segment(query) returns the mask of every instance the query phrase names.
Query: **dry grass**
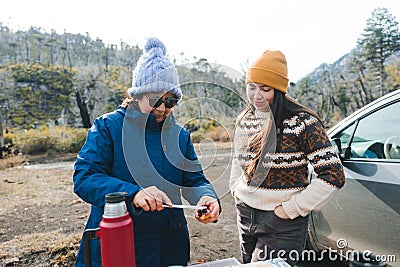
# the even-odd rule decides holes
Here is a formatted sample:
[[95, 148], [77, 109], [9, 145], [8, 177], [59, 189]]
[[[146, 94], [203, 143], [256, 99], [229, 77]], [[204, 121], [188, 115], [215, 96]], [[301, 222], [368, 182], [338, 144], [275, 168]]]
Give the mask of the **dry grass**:
[[15, 155], [17, 156], [11, 155], [13, 156], [8, 156], [2, 159], [0, 159], [0, 170], [4, 170], [4, 169], [13, 167], [21, 165], [25, 160], [26, 160], [24, 156], [20, 155]]
[[27, 254], [42, 252], [56, 253], [69, 247], [72, 250], [76, 249], [76, 244], [78, 244], [81, 237], [81, 235], [77, 233], [72, 235], [63, 233], [59, 230], [55, 230], [55, 231], [43, 233], [37, 233], [16, 235], [15, 238], [5, 242], [2, 242], [2, 249], [0, 249], [0, 258], [11, 258], [20, 257]]
[[[72, 178], [72, 162], [65, 164], [61, 163], [48, 164], [42, 169], [31, 166], [22, 165], [12, 168], [7, 168], [0, 171], [0, 195], [2, 202], [0, 209], [0, 266], [73, 266], [83, 228], [83, 224], [87, 215], [88, 206], [84, 203], [73, 193]], [[67, 167], [56, 167], [60, 164]], [[44, 160], [45, 156], [39, 159]]]
[[233, 140], [234, 134], [234, 130], [230, 128], [226, 128], [221, 126], [217, 126], [213, 131], [207, 131], [207, 132], [203, 134], [203, 138], [209, 138], [217, 142], [230, 142]]

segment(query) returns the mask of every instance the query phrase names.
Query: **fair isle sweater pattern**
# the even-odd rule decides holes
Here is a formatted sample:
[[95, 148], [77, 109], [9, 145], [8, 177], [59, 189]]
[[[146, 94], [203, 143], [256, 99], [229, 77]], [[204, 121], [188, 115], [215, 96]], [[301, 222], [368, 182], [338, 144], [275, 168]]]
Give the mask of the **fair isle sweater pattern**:
[[[339, 188], [343, 186], [342, 166], [339, 159], [326, 134], [321, 125], [316, 118], [306, 113], [302, 113], [297, 116], [293, 117], [289, 120], [285, 120], [282, 133], [277, 139], [276, 153], [267, 153], [261, 161], [262, 167], [269, 170], [260, 188], [277, 189], [284, 189], [300, 187], [305, 188], [308, 184], [308, 163], [311, 163], [316, 173], [319, 174], [318, 178], [323, 180], [333, 186]], [[251, 139], [252, 135], [257, 133], [267, 123], [265, 118], [261, 119], [257, 119], [253, 114], [245, 117], [239, 124], [242, 133], [246, 133], [247, 140]], [[236, 155], [244, 171], [246, 167], [255, 156], [250, 150], [247, 145], [241, 147], [241, 151]], [[246, 183], [250, 184], [251, 178], [246, 177]]]
[[[313, 209], [325, 203], [328, 198], [344, 185], [344, 175], [342, 165], [325, 131], [317, 118], [307, 113], [301, 113], [284, 121], [281, 133], [277, 135], [276, 147], [275, 152], [267, 153], [261, 159], [258, 168], [262, 169], [263, 176], [249, 177], [244, 173], [246, 166], [252, 161], [255, 155], [250, 149], [248, 145], [251, 138], [271, 121], [271, 117], [258, 113], [248, 112], [238, 121], [235, 136], [235, 148], [236, 154], [233, 162], [231, 179], [237, 179], [235, 188], [230, 188], [234, 194], [252, 207], [264, 210], [271, 210], [278, 205], [282, 205], [290, 217], [304, 216]], [[315, 181], [309, 181], [309, 165], [311, 165], [317, 175]]]

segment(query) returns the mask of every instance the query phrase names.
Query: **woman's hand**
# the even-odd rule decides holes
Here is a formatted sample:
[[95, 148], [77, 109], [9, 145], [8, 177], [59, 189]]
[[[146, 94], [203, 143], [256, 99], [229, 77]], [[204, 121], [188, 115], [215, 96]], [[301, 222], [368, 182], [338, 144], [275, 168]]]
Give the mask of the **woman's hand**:
[[275, 207], [274, 211], [275, 215], [282, 219], [290, 219], [289, 217], [284, 210], [282, 206], [283, 205], [278, 205], [280, 206]]
[[145, 211], [159, 211], [164, 209], [163, 204], [165, 204], [169, 206], [172, 205], [171, 201], [165, 193], [157, 188], [156, 186], [150, 186], [152, 187], [148, 187], [141, 190], [135, 195], [133, 199], [133, 203], [137, 208], [141, 207]]
[[196, 205], [199, 206], [206, 206], [207, 208], [208, 214], [207, 212], [206, 216], [202, 216], [200, 217], [196, 214], [195, 218], [200, 222], [205, 223], [205, 224], [213, 222], [217, 220], [219, 215], [220, 209], [220, 207], [218, 201], [214, 198], [210, 196], [202, 196]]

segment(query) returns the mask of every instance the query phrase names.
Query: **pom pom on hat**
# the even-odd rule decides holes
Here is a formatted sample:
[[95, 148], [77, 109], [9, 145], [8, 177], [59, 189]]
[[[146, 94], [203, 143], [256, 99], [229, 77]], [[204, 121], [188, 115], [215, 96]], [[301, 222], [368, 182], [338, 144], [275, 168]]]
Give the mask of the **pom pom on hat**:
[[149, 38], [147, 41], [147, 42], [144, 47], [144, 49], [147, 53], [148, 52], [153, 48], [155, 49], [159, 49], [161, 50], [157, 52], [161, 55], [166, 56], [166, 48], [164, 44], [158, 39], [156, 38]]
[[277, 50], [277, 51], [266, 50], [261, 56], [252, 63], [247, 72], [246, 79], [246, 83], [259, 83], [267, 85], [286, 94], [289, 80], [288, 77], [288, 72], [286, 59], [283, 53]]
[[135, 69], [133, 72], [132, 87], [128, 89], [128, 93], [132, 96], [145, 93], [152, 92], [156, 93], [161, 92], [170, 92], [176, 95], [181, 100], [182, 94], [179, 84], [179, 78], [175, 67], [166, 56], [166, 46], [158, 39], [153, 37], [148, 39], [144, 47], [145, 52], [139, 59]]

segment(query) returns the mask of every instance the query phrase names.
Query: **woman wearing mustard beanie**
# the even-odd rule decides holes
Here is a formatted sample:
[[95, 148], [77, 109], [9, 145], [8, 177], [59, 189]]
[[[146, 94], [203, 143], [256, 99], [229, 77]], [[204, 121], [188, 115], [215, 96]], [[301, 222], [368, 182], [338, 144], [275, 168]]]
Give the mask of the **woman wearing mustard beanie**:
[[[305, 244], [309, 213], [322, 207], [332, 195], [344, 185], [344, 175], [342, 165], [325, 131], [322, 123], [316, 113], [287, 96], [288, 75], [286, 58], [282, 52], [267, 50], [248, 68], [246, 79], [246, 92], [249, 104], [237, 119], [235, 133], [235, 155], [232, 162], [230, 182], [230, 190], [235, 199], [242, 256], [244, 264], [279, 257], [284, 259], [292, 266], [298, 261]], [[309, 163], [318, 176], [309, 181]]]

